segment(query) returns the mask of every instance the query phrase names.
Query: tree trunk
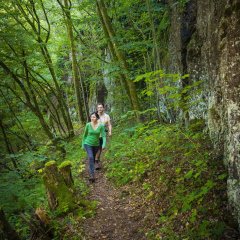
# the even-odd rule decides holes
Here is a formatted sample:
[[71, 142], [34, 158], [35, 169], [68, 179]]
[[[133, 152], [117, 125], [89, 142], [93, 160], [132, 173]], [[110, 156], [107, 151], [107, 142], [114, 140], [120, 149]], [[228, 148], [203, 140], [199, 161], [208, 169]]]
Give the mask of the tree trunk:
[[33, 144], [31, 140], [29, 135], [28, 134], [25, 130], [21, 122], [16, 115], [14, 109], [13, 110], [12, 106], [9, 101], [5, 95], [1, 89], [0, 92], [5, 102], [8, 106], [10, 111], [14, 117], [17, 123], [18, 123], [17, 125], [22, 132], [25, 137], [24, 139], [29, 145], [29, 146], [27, 146], [30, 151], [32, 150], [28, 147], [33, 147]]
[[14, 153], [12, 149], [12, 147], [8, 140], [6, 132], [3, 124], [2, 117], [0, 114], [0, 127], [2, 131], [4, 141], [7, 151], [9, 154], [13, 154]]
[[[126, 59], [124, 55], [119, 48], [118, 43], [116, 40], [116, 35], [112, 25], [109, 17], [107, 11], [105, 4], [103, 0], [96, 0], [97, 4], [97, 6], [99, 9], [99, 13], [101, 14], [103, 21], [103, 25], [105, 25], [106, 30], [107, 30], [112, 47], [120, 64], [124, 70], [128, 73], [129, 73], [129, 67], [128, 67]], [[127, 84], [123, 84], [126, 86], [126, 90], [129, 95], [129, 97], [131, 100], [132, 109], [135, 110], [140, 110], [139, 102], [138, 100], [137, 93], [134, 82], [129, 79], [129, 76], [127, 76], [124, 73], [125, 77], [124, 78]]]
[[158, 46], [158, 42], [157, 35], [154, 24], [153, 20], [152, 11], [151, 13], [151, 8], [149, 0], [146, 0], [146, 3], [148, 11], [150, 22], [151, 27], [152, 31], [153, 43], [153, 51], [154, 63], [155, 69], [153, 70], [157, 70], [161, 68], [160, 57]]
[[88, 121], [90, 121], [89, 115], [88, 100], [87, 96], [86, 95], [84, 90], [84, 86], [82, 78], [82, 74], [83, 75], [81, 71], [80, 66], [78, 68], [78, 72], [80, 80], [80, 82], [82, 93], [83, 102], [85, 111], [85, 116], [86, 116], [85, 120]]
[[63, 177], [58, 170], [57, 166], [55, 161], [51, 161], [45, 164], [45, 165], [43, 177], [44, 184], [46, 188], [47, 192], [48, 201], [50, 209], [55, 210], [60, 214], [68, 211], [74, 208], [75, 204], [74, 203], [74, 197], [73, 193], [68, 187], [65, 182]]
[[[24, 61], [24, 67], [26, 78], [27, 84], [30, 91], [30, 99], [32, 99], [34, 107], [35, 114], [37, 115], [42, 126], [45, 130], [46, 134], [48, 135], [49, 139], [54, 140], [54, 137], [51, 131], [42, 114], [34, 91], [31, 83], [30, 82], [29, 76], [29, 72], [28, 70], [26, 61]], [[25, 56], [25, 54], [22, 55]]]
[[11, 226], [7, 220], [4, 213], [3, 209], [0, 208], [0, 235], [1, 239], [16, 240], [20, 240], [20, 238], [17, 233]]
[[[104, 20], [102, 14], [100, 10], [99, 4], [97, 2], [97, 11], [102, 25], [105, 36], [108, 41], [108, 47], [112, 56], [113, 59], [115, 63], [118, 63], [118, 59], [115, 52], [113, 44], [110, 38], [109, 33], [104, 22]], [[126, 92], [130, 102], [131, 106], [132, 108], [133, 106], [132, 100], [131, 98], [129, 88], [127, 82], [126, 77], [123, 73], [119, 73], [121, 85], [122, 85], [122, 88], [124, 88]]]
[[[51, 75], [57, 91], [57, 96], [61, 112], [69, 133], [69, 136], [73, 136], [74, 132], [73, 127], [68, 108], [65, 102], [62, 91], [58, 83], [53, 65], [52, 60], [47, 47], [46, 44], [49, 38], [50, 32], [50, 24], [49, 26], [46, 39], [44, 43], [41, 34], [41, 23], [36, 11], [35, 6], [35, 2], [30, 0], [30, 4], [32, 8], [31, 11], [28, 5], [26, 8], [30, 15], [32, 15], [32, 11], [34, 13], [34, 17], [30, 19], [28, 15], [25, 11], [23, 7], [24, 6], [22, 2], [18, 1], [17, 0], [16, 4], [19, 10], [33, 31], [36, 37], [36, 40], [38, 43], [47, 66]], [[15, 18], [16, 21], [26, 30], [26, 29], [23, 24], [18, 20], [20, 19]], [[41, 5], [42, 7], [46, 18], [47, 20], [47, 15], [43, 4]]]
[[[57, 97], [64, 121], [67, 127], [69, 134], [69, 136], [73, 136], [74, 134], [73, 126], [72, 123], [67, 105], [65, 102], [62, 91], [57, 81], [51, 58], [47, 48], [45, 47], [46, 48], [42, 49], [42, 53], [45, 59], [47, 65], [52, 76], [57, 92], [56, 98]], [[40, 43], [40, 47], [42, 43], [43, 44], [42, 40], [38, 43]]]
[[66, 185], [67, 185], [69, 189], [73, 190], [74, 183], [71, 170], [71, 163], [70, 161], [66, 161], [64, 162], [59, 166], [59, 170], [63, 177]]
[[70, 43], [72, 59], [72, 70], [75, 93], [77, 101], [77, 109], [79, 117], [80, 122], [83, 123], [85, 122], [84, 115], [83, 115], [81, 95], [80, 89], [81, 87], [80, 82], [80, 78], [78, 72], [77, 60], [76, 55], [76, 46], [74, 40], [72, 22], [71, 15], [68, 3], [68, 0], [64, 0], [64, 12], [66, 16], [66, 24], [68, 32], [68, 35]]
[[50, 226], [50, 220], [48, 216], [47, 215], [45, 210], [40, 208], [37, 208], [31, 220], [30, 224], [31, 234], [31, 238], [32, 240], [36, 239], [49, 240], [53, 239], [54, 235], [53, 230]]
[[[59, 105], [57, 99], [57, 97], [54, 91], [55, 90], [51, 88], [51, 95], [53, 92], [54, 96], [54, 97], [51, 98], [46, 90], [36, 78], [29, 72], [34, 81], [36, 82], [43, 92], [44, 92], [45, 96], [41, 96], [44, 95], [33, 85], [35, 91], [42, 100], [44, 104], [45, 104], [48, 111], [48, 115], [52, 122], [51, 126], [55, 133], [56, 132], [57, 132], [54, 124], [58, 125], [57, 126], [58, 131], [61, 136], [66, 137], [67, 135], [67, 133], [65, 129], [63, 124], [62, 124], [60, 116], [58, 112], [57, 105]], [[57, 100], [54, 102], [55, 98]]]
[[50, 220], [45, 210], [41, 208], [37, 208], [34, 213], [30, 216], [23, 214], [23, 213], [20, 215], [23, 220], [29, 225], [30, 229], [30, 240], [50, 240], [54, 238], [54, 232], [50, 225]]
[[37, 117], [44, 131], [50, 140], [54, 140], [54, 137], [51, 132], [42, 114], [36, 101], [36, 99], [32, 102], [31, 95], [30, 95], [25, 87], [15, 74], [12, 72], [11, 71], [2, 61], [0, 61], [0, 65], [6, 72], [6, 73], [10, 75], [13, 79], [19, 86], [24, 94], [24, 95], [26, 99], [26, 103], [25, 103], [30, 109]]
[[[10, 154], [14, 154], [11, 144], [8, 139], [3, 123], [1, 114], [0, 117], [0, 127], [2, 131], [3, 137], [6, 147], [8, 153]], [[10, 158], [15, 169], [18, 170], [17, 162], [14, 157], [12, 157]]]

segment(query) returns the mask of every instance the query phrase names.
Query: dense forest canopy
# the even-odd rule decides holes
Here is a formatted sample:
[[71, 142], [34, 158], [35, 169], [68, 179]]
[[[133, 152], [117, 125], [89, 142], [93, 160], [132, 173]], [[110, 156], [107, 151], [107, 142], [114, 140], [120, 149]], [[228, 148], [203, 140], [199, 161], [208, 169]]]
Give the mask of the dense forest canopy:
[[[96, 209], [96, 203], [86, 200], [89, 190], [81, 174], [84, 170], [84, 153], [81, 147], [82, 129], [89, 120], [89, 114], [96, 110], [97, 103], [103, 103], [111, 118], [114, 130], [106, 155], [106, 175], [117, 186], [134, 186], [145, 201], [144, 207], [150, 209], [157, 214], [147, 216], [157, 222], [151, 226], [146, 223], [143, 228], [148, 239], [171, 239], [177, 236], [181, 239], [218, 239], [228, 235], [237, 240], [237, 227], [240, 221], [239, 191], [239, 111], [239, 25], [240, 17], [239, 2], [227, 0], [215, 1], [191, 0], [69, 0], [11, 0], [0, 3], [0, 104], [1, 149], [0, 171], [1, 175], [0, 218], [0, 236], [6, 239], [39, 239], [39, 228], [30, 224], [33, 211], [38, 217], [48, 213], [51, 224], [44, 222], [44, 229], [48, 224], [52, 230], [47, 239], [80, 239], [84, 234], [84, 229], [79, 230], [77, 234], [66, 228], [62, 219], [69, 219], [69, 212], [78, 209], [72, 225], [76, 227], [83, 218], [91, 216]], [[63, 193], [56, 193], [59, 199], [55, 206], [51, 204], [45, 192], [51, 184], [50, 174], [55, 175]], [[73, 173], [74, 187], [72, 181], [70, 165]], [[175, 227], [180, 220], [182, 227]], [[68, 184], [64, 185], [67, 176]]]
[[[177, 81], [182, 78], [180, 74], [167, 76], [162, 71], [164, 58], [167, 58], [167, 41], [169, 21], [168, 12], [169, 5], [159, 2], [151, 2], [127, 1], [106, 3], [102, 1], [97, 2], [81, 1], [81, 3], [64, 1], [49, 2], [37, 1], [12, 1], [3, 3], [1, 14], [1, 66], [2, 82], [3, 120], [14, 114], [13, 121], [7, 129], [15, 127], [17, 136], [12, 133], [10, 137], [15, 139], [10, 145], [24, 144], [29, 147], [36, 136], [30, 139], [31, 131], [26, 125], [28, 121], [36, 122], [43, 131], [39, 131], [51, 140], [60, 137], [72, 136], [74, 122], [85, 123], [88, 118], [89, 108], [98, 101], [107, 103], [112, 111], [114, 116], [132, 110], [137, 110], [158, 107], [158, 118], [166, 121], [174, 120], [174, 110], [169, 107], [173, 102], [169, 99], [159, 102], [163, 94], [168, 95], [174, 93], [170, 98], [179, 98], [177, 91]], [[173, 86], [169, 89], [163, 84], [168, 81], [173, 82]], [[135, 81], [136, 77], [147, 72], [150, 73]], [[22, 109], [28, 109], [28, 117]], [[164, 116], [165, 112], [169, 112], [169, 116]]]

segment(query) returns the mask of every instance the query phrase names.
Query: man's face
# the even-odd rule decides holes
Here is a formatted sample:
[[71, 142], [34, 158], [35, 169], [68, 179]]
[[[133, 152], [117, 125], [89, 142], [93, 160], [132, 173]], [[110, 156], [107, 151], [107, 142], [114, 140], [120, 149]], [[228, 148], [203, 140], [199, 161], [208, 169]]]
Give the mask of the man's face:
[[98, 113], [102, 113], [104, 111], [104, 107], [102, 105], [98, 105], [97, 108]]

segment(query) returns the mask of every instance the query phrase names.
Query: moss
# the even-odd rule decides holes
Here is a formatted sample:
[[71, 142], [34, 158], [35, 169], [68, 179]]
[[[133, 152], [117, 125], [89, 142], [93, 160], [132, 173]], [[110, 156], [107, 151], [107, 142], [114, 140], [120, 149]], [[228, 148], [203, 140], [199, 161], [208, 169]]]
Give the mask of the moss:
[[43, 175], [45, 185], [49, 192], [55, 193], [54, 194], [55, 196], [58, 204], [56, 212], [59, 214], [65, 213], [71, 210], [75, 207], [74, 198], [73, 194], [70, 191], [63, 180], [63, 179], [59, 178], [57, 183], [49, 181], [48, 177], [45, 173], [44, 176]]
[[189, 129], [195, 133], [198, 132], [202, 131], [206, 126], [205, 121], [204, 119], [194, 119], [190, 121], [190, 124]]
[[213, 107], [212, 106], [209, 110], [209, 114], [212, 119], [216, 121], [220, 120], [220, 116], [217, 110]]
[[57, 211], [59, 214], [67, 212], [75, 208], [74, 198], [72, 194], [69, 190], [65, 184], [60, 184], [62, 185], [57, 187], [55, 191], [56, 193], [59, 205], [57, 209]]
[[46, 146], [52, 146], [52, 141], [48, 141], [46, 144]]
[[[50, 161], [45, 164], [44, 174], [43, 177], [44, 183], [49, 193], [53, 194], [54, 197], [57, 204], [56, 209], [56, 213], [59, 214], [65, 213], [73, 209], [75, 206], [73, 193], [71, 191], [65, 183], [63, 177], [59, 172], [57, 168], [50, 171], [46, 171], [49, 170], [45, 168], [47, 168], [55, 165], [56, 167], [56, 161]], [[66, 161], [61, 164], [62, 168], [64, 166], [68, 166], [70, 161]]]
[[71, 161], [65, 161], [61, 163], [59, 167], [59, 169], [63, 168], [67, 166], [72, 166], [72, 165]]
[[36, 171], [40, 174], [42, 174], [44, 169], [42, 168]]
[[53, 160], [48, 162], [45, 164], [45, 167], [49, 167], [53, 165], [56, 165], [56, 161]]

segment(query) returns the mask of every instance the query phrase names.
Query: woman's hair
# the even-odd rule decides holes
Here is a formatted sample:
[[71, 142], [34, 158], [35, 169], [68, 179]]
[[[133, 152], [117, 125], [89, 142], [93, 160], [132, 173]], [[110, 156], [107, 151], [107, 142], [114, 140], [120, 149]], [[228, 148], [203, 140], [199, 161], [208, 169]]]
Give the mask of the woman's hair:
[[90, 119], [92, 115], [95, 115], [97, 119], [100, 119], [99, 114], [96, 112], [94, 112], [90, 114]]

